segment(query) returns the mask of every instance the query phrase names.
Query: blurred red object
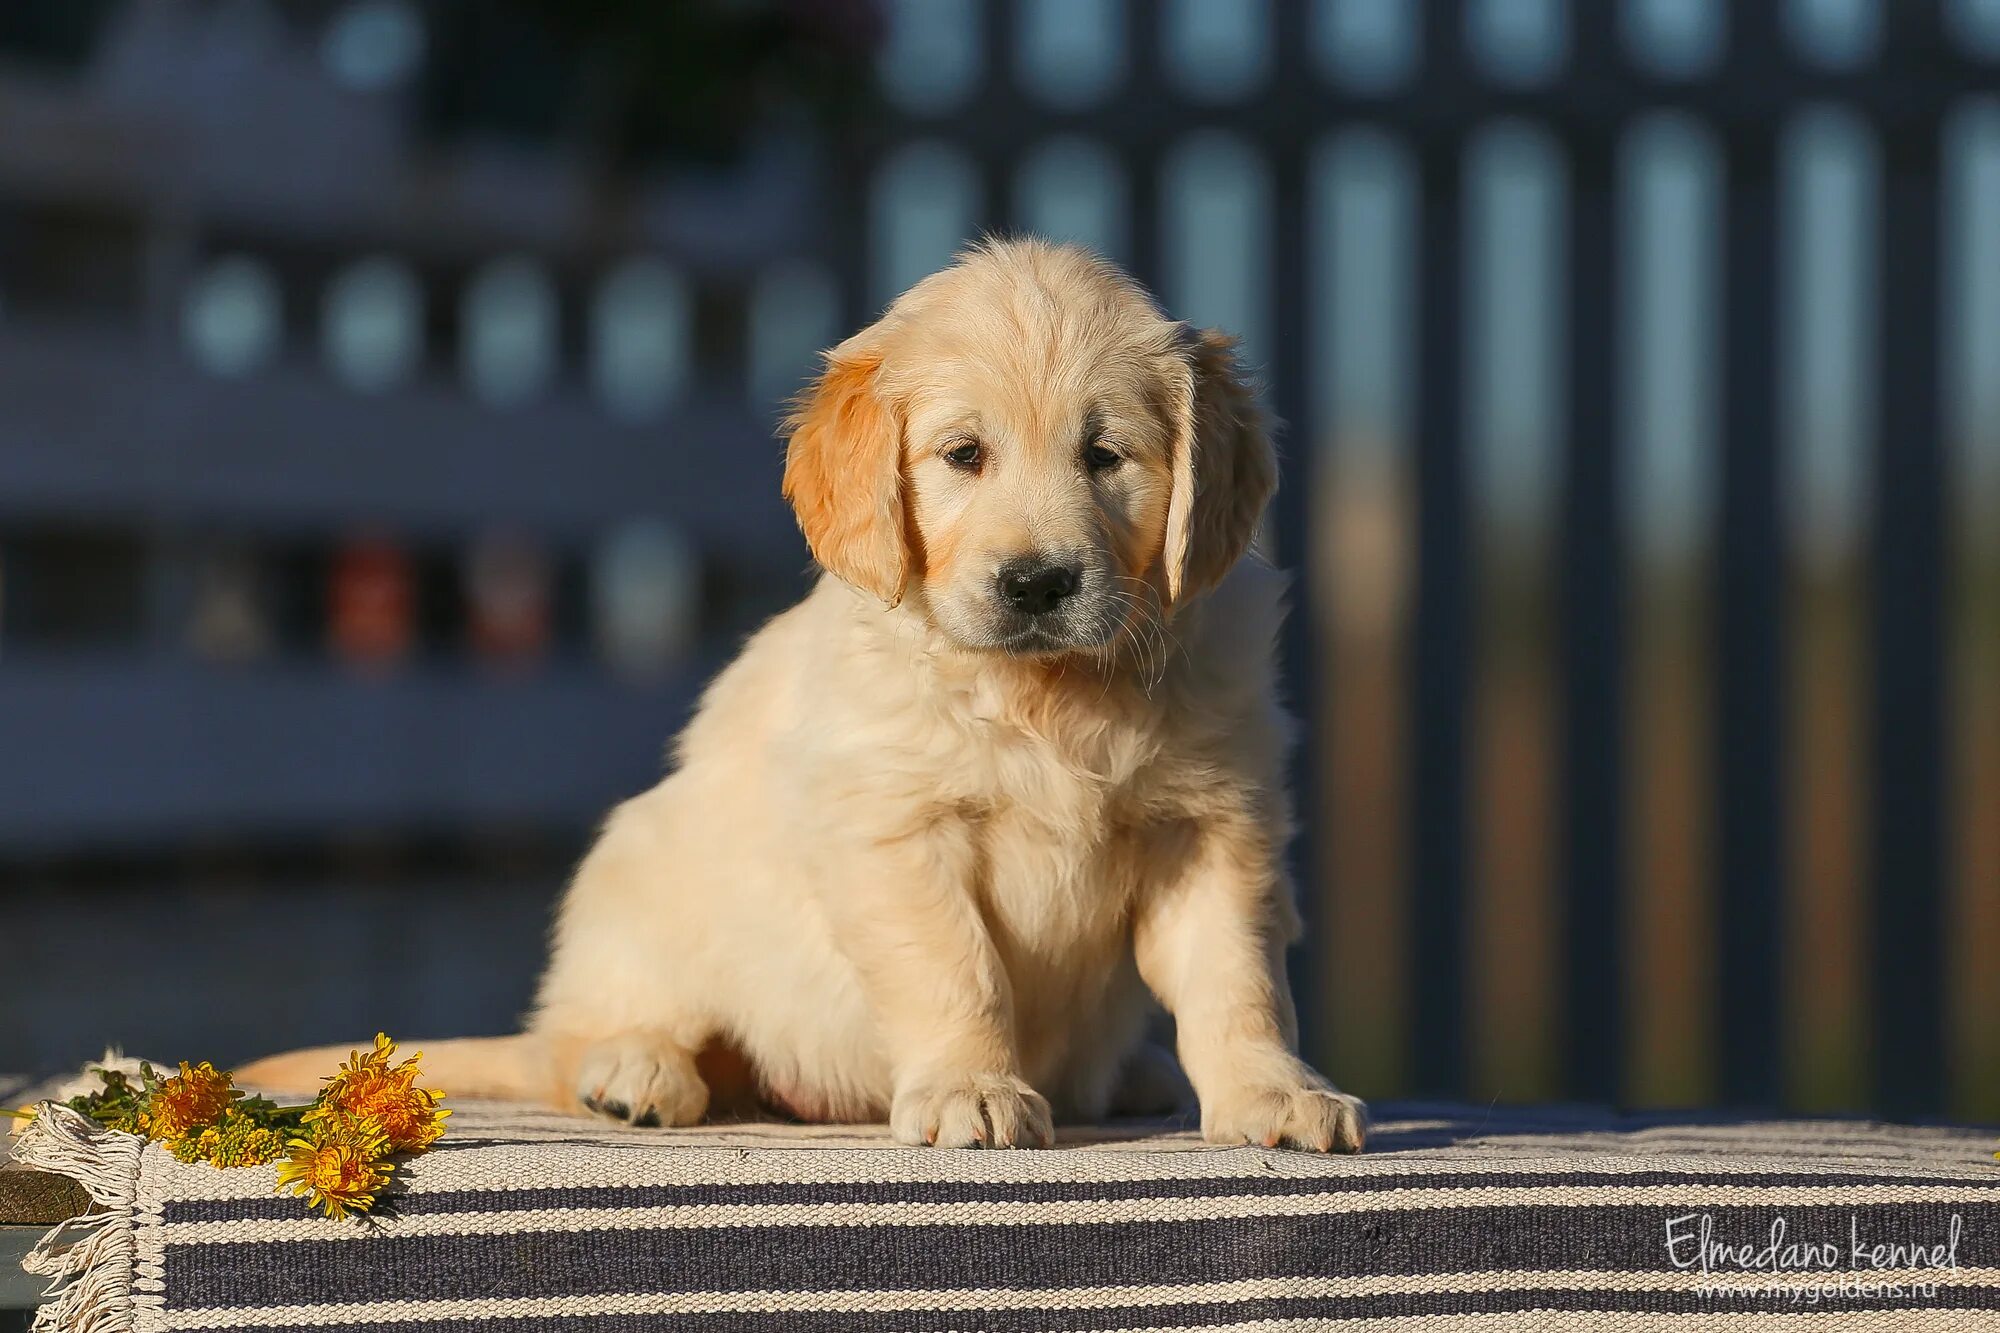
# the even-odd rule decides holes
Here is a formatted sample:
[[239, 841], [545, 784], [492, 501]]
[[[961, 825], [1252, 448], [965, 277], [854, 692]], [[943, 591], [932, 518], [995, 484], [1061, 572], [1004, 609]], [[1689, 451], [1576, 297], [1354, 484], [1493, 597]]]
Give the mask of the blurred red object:
[[331, 570], [329, 590], [329, 628], [332, 647], [341, 656], [357, 664], [382, 666], [408, 655], [415, 633], [415, 593], [413, 564], [407, 552], [388, 539], [373, 535], [350, 540], [337, 554]]

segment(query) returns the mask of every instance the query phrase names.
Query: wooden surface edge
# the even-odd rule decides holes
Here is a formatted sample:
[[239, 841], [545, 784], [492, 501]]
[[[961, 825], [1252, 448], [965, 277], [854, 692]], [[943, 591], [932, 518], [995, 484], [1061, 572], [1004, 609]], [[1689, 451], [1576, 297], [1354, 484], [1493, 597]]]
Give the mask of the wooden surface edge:
[[50, 1226], [88, 1212], [93, 1202], [82, 1185], [66, 1176], [13, 1164], [0, 1164], [0, 1226]]

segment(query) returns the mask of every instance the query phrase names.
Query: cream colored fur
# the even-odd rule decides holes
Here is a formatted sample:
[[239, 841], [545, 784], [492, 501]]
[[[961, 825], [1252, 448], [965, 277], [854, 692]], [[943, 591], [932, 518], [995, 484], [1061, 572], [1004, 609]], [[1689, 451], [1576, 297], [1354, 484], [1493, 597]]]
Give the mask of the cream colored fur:
[[[1020, 240], [984, 246], [910, 291], [877, 324], [838, 347], [793, 422], [785, 488], [828, 578], [753, 637], [706, 693], [664, 782], [615, 809], [565, 895], [529, 1032], [514, 1038], [432, 1044], [426, 1060], [447, 1092], [545, 1098], [644, 1122], [691, 1123], [709, 1111], [716, 1050], [736, 1056], [760, 1101], [815, 1120], [885, 1119], [907, 1144], [1022, 1146], [1050, 1143], [1054, 1116], [1092, 1118], [1172, 1079], [1165, 1059], [1140, 1043], [1150, 995], [1168, 1009], [1207, 1138], [1350, 1151], [1361, 1146], [1363, 1109], [1300, 1061], [1282, 953], [1299, 928], [1284, 873], [1286, 721], [1276, 701], [1272, 659], [1283, 581], [1244, 553], [1276, 477], [1270, 442], [1227, 340], [1169, 321], [1128, 278], [1079, 250]], [[1023, 629], [993, 590], [1000, 562], [1025, 554], [1073, 561], [1083, 583], [1061, 614]], [[306, 1051], [241, 1070], [244, 1080], [303, 1092], [333, 1055]]]

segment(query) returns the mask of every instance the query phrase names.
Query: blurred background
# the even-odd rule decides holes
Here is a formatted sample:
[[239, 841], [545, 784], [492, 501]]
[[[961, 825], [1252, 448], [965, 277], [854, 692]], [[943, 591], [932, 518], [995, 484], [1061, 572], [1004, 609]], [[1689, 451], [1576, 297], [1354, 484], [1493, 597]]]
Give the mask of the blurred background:
[[1356, 1092], [2000, 1117], [2000, 4], [1993, 0], [299, 0], [6, 0], [0, 22], [0, 1071], [65, 1069], [110, 1041], [159, 1058], [235, 1059], [302, 1042], [508, 1031], [529, 999], [550, 904], [605, 808], [656, 779], [669, 733], [743, 634], [807, 586], [806, 553], [779, 498], [775, 414], [824, 348], [984, 230], [1080, 239], [1133, 268], [1179, 316], [1240, 332], [1289, 431], [1273, 549], [1301, 579], [1287, 672], [1308, 726], [1298, 866], [1313, 933], [1297, 959], [1310, 1047]]

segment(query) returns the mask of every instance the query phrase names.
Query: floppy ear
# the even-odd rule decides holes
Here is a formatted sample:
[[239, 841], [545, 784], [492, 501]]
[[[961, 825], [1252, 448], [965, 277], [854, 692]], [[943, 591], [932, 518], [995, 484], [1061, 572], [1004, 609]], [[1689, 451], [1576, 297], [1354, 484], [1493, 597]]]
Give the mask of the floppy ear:
[[880, 355], [834, 351], [819, 379], [800, 399], [786, 426], [790, 433], [783, 488], [816, 560], [831, 574], [879, 597], [891, 608], [901, 601], [910, 566], [904, 535], [899, 429], [893, 416], [874, 391]]
[[1180, 602], [1217, 585], [1249, 546], [1262, 513], [1276, 486], [1277, 466], [1264, 415], [1237, 358], [1235, 339], [1216, 331], [1187, 331], [1182, 353], [1186, 376], [1180, 387], [1172, 461], [1173, 475], [1163, 556], [1169, 602]]

